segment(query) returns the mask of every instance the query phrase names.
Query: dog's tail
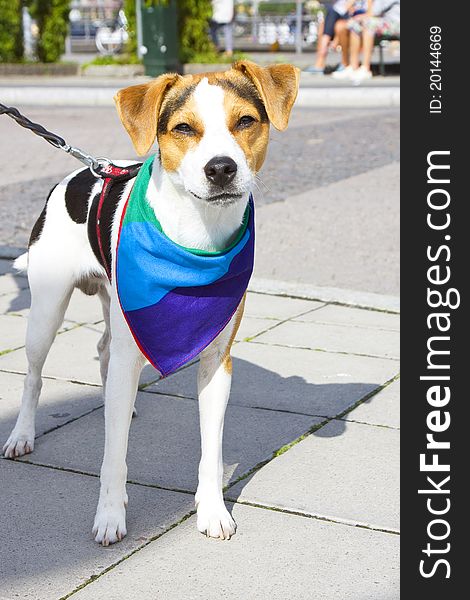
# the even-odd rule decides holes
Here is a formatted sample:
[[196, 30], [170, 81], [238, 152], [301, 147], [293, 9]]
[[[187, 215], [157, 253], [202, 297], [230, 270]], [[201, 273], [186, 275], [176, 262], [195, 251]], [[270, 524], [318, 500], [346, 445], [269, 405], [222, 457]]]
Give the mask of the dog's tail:
[[19, 256], [13, 263], [13, 267], [16, 271], [21, 272], [26, 272], [28, 267], [28, 252], [25, 252], [25, 253]]

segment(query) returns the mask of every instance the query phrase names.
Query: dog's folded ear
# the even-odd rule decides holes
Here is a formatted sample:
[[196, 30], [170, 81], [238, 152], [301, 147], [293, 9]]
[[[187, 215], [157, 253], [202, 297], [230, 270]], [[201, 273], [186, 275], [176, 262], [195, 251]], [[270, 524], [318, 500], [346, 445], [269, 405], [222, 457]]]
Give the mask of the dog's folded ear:
[[157, 122], [160, 109], [165, 93], [181, 76], [175, 74], [165, 74], [148, 83], [131, 86], [119, 91], [114, 98], [120, 118], [129, 135], [138, 154], [143, 155], [149, 151], [155, 140], [157, 132]]
[[264, 104], [269, 120], [277, 130], [283, 130], [287, 127], [291, 110], [296, 99], [299, 85], [300, 69], [290, 64], [278, 64], [265, 67], [262, 67], [250, 61], [242, 60], [234, 63], [232, 68], [240, 71], [252, 80]]

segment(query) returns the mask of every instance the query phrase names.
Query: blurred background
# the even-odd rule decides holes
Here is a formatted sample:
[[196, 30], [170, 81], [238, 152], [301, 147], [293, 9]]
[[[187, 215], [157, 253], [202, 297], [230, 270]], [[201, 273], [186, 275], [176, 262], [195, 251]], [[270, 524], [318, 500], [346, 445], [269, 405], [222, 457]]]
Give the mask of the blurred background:
[[[264, 65], [276, 62], [291, 62], [302, 68], [300, 95], [287, 132], [272, 131], [269, 152], [255, 196], [258, 207], [256, 277], [272, 280], [393, 295], [399, 294], [398, 262], [399, 108], [400, 37], [397, 30], [375, 30], [369, 71], [353, 69], [351, 40], [355, 34], [349, 26], [367, 7], [367, 2], [337, 2], [266, 0], [239, 1], [213, 0], [54, 0], [0, 0], [0, 103], [15, 106], [30, 118], [94, 155], [115, 158], [137, 158], [115, 112], [112, 99], [116, 90], [171, 70], [186, 73], [228, 69], [234, 59], [247, 58]], [[39, 214], [51, 185], [81, 164], [27, 132], [5, 116], [0, 116], [0, 150], [3, 155], [0, 185], [0, 257], [12, 258], [27, 245], [30, 230]], [[367, 61], [362, 41], [359, 50], [363, 68]], [[330, 36], [326, 36], [332, 14], [336, 20]]]

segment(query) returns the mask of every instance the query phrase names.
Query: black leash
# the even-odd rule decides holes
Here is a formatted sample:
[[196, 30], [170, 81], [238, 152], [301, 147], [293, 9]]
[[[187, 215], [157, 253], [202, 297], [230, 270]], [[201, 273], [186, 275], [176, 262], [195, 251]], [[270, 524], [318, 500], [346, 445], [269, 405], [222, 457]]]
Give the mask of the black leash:
[[[31, 131], [55, 147], [64, 151], [77, 159], [87, 166], [95, 177], [114, 179], [117, 176], [113, 174], [113, 169], [108, 167], [114, 167], [109, 159], [105, 158], [96, 158], [78, 148], [71, 146], [61, 137], [56, 134], [49, 131], [39, 124], [33, 122], [22, 114], [14, 107], [8, 107], [0, 103], [0, 115], [4, 114], [15, 120], [21, 126]], [[133, 172], [129, 178], [136, 175], [140, 167], [136, 165], [134, 169], [130, 168]]]

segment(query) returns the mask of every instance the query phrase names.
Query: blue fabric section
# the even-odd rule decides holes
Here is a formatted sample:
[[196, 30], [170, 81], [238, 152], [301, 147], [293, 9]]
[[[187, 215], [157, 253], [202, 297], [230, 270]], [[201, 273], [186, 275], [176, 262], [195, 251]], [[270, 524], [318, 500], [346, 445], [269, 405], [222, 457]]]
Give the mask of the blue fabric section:
[[132, 222], [123, 225], [119, 242], [117, 269], [118, 290], [122, 308], [126, 311], [138, 310], [156, 304], [171, 290], [178, 287], [196, 287], [210, 284], [221, 278], [228, 272], [233, 258], [241, 252], [250, 237], [250, 231], [248, 227], [240, 242], [231, 250], [224, 254], [213, 256], [203, 256], [192, 253], [174, 243], [165, 236], [150, 222]]

